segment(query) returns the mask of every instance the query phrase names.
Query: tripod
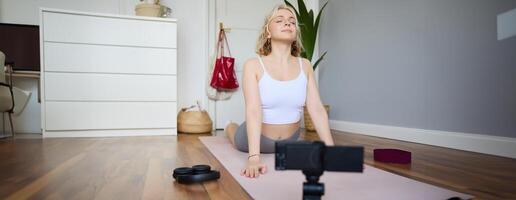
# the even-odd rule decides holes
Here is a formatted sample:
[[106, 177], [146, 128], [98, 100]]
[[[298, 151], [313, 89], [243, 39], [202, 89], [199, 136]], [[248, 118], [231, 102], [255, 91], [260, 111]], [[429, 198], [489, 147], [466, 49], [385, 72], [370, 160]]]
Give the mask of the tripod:
[[304, 170], [302, 171], [303, 173], [306, 177], [307, 182], [303, 182], [303, 200], [320, 200], [322, 195], [324, 195], [324, 183], [319, 183], [319, 179], [321, 175], [322, 175], [324, 171], [319, 169], [320, 170]]

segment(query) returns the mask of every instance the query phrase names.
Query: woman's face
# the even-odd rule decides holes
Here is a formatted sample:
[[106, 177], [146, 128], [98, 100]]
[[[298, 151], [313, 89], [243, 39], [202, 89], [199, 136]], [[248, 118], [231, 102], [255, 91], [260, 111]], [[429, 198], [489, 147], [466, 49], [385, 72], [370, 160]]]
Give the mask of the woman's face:
[[288, 10], [284, 9], [280, 9], [277, 13], [271, 20], [268, 25], [269, 31], [269, 38], [276, 40], [280, 40], [290, 42], [292, 42], [296, 40], [296, 19], [295, 19], [293, 14]]

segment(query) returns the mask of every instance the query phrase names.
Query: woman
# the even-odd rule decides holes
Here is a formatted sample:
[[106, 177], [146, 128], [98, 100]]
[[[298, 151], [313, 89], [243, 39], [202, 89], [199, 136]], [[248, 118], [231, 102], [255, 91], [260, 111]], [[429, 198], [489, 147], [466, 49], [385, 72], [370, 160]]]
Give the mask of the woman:
[[246, 115], [246, 121], [240, 125], [233, 123], [226, 124], [225, 132], [234, 146], [240, 151], [249, 152], [247, 165], [240, 174], [250, 178], [260, 177], [258, 175], [266, 173], [267, 168], [260, 160], [260, 153], [274, 153], [274, 142], [280, 140], [297, 140], [300, 135], [300, 121], [305, 103], [320, 138], [327, 145], [334, 145], [330, 131], [326, 112], [321, 102], [315, 81], [311, 64], [308, 60], [299, 57], [302, 50], [298, 25], [294, 10], [286, 5], [277, 5], [267, 17], [257, 43], [258, 58], [249, 59], [244, 65], [243, 81]]

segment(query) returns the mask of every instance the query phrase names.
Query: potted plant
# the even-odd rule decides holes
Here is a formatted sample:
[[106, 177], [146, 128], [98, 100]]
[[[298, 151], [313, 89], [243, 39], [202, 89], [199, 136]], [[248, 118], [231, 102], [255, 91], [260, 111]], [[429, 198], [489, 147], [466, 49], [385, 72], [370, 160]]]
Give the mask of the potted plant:
[[[313, 56], [319, 25], [321, 15], [328, 2], [325, 3], [322, 7], [314, 21], [314, 12], [312, 9], [308, 10], [303, 0], [297, 0], [298, 10], [291, 4], [286, 0], [284, 0], [285, 3], [294, 9], [298, 22], [300, 30], [302, 43], [303, 47], [303, 52], [301, 53], [301, 57], [305, 58], [312, 62]], [[305, 129], [309, 131], [315, 131], [312, 121], [305, 105], [304, 110], [304, 115]], [[323, 59], [327, 52], [324, 52], [315, 62], [313, 65], [314, 72], [322, 59]], [[329, 105], [324, 105], [325, 108], [328, 114], [329, 112]]]

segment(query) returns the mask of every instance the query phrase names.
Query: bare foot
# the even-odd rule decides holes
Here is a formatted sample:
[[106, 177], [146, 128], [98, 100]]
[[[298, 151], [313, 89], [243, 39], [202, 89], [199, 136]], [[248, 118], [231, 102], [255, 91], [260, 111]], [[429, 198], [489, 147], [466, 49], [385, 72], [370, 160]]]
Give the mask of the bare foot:
[[235, 135], [238, 128], [238, 124], [233, 122], [228, 122], [224, 130], [225, 135], [228, 137], [233, 146], [235, 145], [234, 138], [235, 140]]

